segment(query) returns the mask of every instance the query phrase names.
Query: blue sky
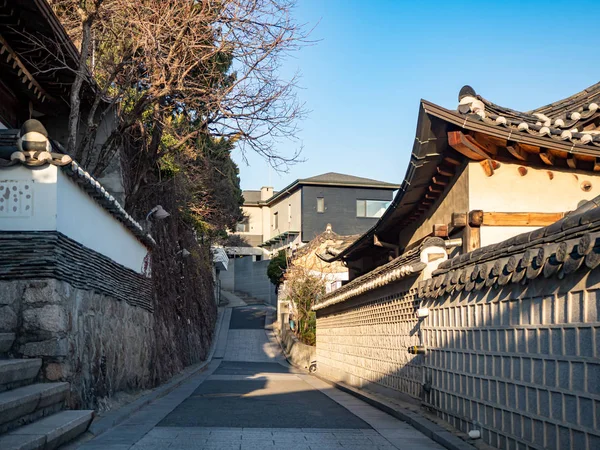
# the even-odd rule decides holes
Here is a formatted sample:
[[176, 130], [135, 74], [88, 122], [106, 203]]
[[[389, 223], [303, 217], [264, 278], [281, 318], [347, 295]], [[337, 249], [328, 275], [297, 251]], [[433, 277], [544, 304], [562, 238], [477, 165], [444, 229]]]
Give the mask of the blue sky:
[[256, 189], [269, 184], [280, 189], [295, 180], [328, 172], [336, 172], [400, 183], [403, 179], [414, 139], [419, 100], [423, 98], [450, 109], [456, 108], [458, 91], [466, 83], [490, 101], [518, 110], [532, 109], [573, 94], [600, 80], [600, 36], [596, 31], [594, 18], [599, 6], [593, 2], [579, 2], [575, 10], [556, 1], [466, 2], [462, 1], [414, 2], [384, 0], [299, 0], [295, 13], [299, 22], [317, 26], [310, 37], [318, 43], [301, 50], [284, 64], [284, 73], [301, 72], [299, 97], [311, 112], [299, 125], [298, 142], [281, 141], [277, 151], [290, 155], [302, 144], [304, 162], [291, 167], [287, 174], [270, 171], [266, 162], [256, 155], [248, 154], [249, 166], [242, 161], [238, 150], [233, 154], [240, 167], [242, 189]]

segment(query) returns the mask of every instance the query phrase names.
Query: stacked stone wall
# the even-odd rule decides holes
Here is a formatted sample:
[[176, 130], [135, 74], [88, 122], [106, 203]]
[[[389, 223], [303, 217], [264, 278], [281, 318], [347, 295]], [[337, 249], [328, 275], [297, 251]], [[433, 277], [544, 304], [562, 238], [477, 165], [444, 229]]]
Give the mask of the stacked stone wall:
[[69, 381], [72, 386], [68, 405], [75, 408], [101, 408], [103, 401], [119, 391], [143, 389], [152, 386], [152, 362], [154, 347], [153, 314], [147, 310], [103, 294], [74, 287], [67, 282], [54, 279], [0, 281], [0, 316], [11, 320], [2, 320], [0, 331], [15, 332], [16, 339], [10, 354], [17, 357], [40, 357], [43, 361], [40, 379], [50, 381]]

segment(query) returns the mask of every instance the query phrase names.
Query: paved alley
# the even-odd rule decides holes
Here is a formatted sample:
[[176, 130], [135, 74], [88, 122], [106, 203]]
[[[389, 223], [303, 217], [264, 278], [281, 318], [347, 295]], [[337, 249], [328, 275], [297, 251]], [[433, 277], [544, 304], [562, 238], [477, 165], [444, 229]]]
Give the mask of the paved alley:
[[247, 306], [226, 309], [213, 360], [202, 373], [196, 375], [169, 394], [144, 408], [122, 424], [83, 445], [81, 449], [138, 450], [171, 449], [241, 450], [278, 449], [302, 450], [358, 449], [400, 449], [421, 450], [442, 448], [412, 427], [347, 394], [337, 390], [317, 378], [290, 367], [285, 361], [277, 345], [268, 335], [265, 329], [265, 318], [270, 309], [260, 306]]

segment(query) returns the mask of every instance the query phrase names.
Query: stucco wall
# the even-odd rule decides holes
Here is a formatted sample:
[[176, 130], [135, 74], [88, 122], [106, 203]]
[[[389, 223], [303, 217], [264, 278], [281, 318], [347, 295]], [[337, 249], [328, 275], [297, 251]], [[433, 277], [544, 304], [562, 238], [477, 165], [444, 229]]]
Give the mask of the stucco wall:
[[[270, 234], [265, 236], [265, 241], [286, 231], [300, 231], [301, 223], [301, 190], [299, 189], [290, 194], [276, 200], [277, 201], [269, 206], [270, 227], [269, 225]], [[274, 218], [276, 212], [278, 215], [278, 228], [275, 227]]]
[[0, 212], [0, 231], [58, 231], [87, 247], [104, 255], [126, 267], [141, 273], [145, 257], [148, 252], [145, 246], [115, 218], [99, 205], [56, 166], [49, 165], [42, 168], [34, 169], [18, 166], [3, 169], [0, 173], [0, 185], [3, 195], [0, 207], [5, 206]]
[[241, 236], [254, 235], [260, 235], [262, 240], [263, 229], [263, 225], [262, 208], [258, 206], [243, 206], [242, 209], [244, 215], [248, 217], [248, 231], [244, 232], [235, 232]]
[[[592, 199], [600, 194], [600, 175], [590, 174], [575, 174], [566, 170], [562, 170], [527, 167], [527, 173], [523, 176], [519, 174], [518, 169], [521, 165], [503, 163], [495, 170], [493, 176], [487, 177], [478, 162], [471, 162], [468, 167], [468, 210], [482, 210], [486, 212], [565, 212], [575, 210], [581, 201]], [[481, 246], [484, 246], [499, 242], [521, 233], [533, 230], [539, 227], [507, 227], [483, 226], [480, 231]], [[587, 191], [581, 190], [584, 183], [588, 183], [592, 187]]]

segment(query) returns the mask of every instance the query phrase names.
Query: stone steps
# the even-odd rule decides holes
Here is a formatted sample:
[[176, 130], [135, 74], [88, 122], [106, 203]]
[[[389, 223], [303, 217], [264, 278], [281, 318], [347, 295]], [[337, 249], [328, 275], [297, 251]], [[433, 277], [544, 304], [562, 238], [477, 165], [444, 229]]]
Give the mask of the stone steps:
[[15, 339], [15, 334], [13, 333], [0, 333], [0, 354], [4, 354], [8, 352], [12, 346], [13, 343]]
[[8, 359], [0, 360], [0, 392], [27, 384], [33, 381], [37, 375], [42, 364], [42, 360], [38, 358], [34, 358], [30, 359]]
[[30, 359], [0, 359], [0, 450], [52, 450], [69, 441], [85, 431], [91, 422], [93, 415], [93, 411], [62, 411], [65, 405], [65, 399], [69, 391], [69, 383], [64, 382], [31, 384], [38, 374], [43, 361], [38, 358]]
[[0, 436], [0, 449], [5, 450], [53, 450], [75, 438], [87, 429], [93, 417], [93, 411], [62, 411], [22, 427]]
[[63, 382], [56, 383], [41, 383], [25, 386], [0, 393], [0, 433], [4, 433], [59, 411], [63, 409], [65, 399], [69, 390], [69, 383]]

